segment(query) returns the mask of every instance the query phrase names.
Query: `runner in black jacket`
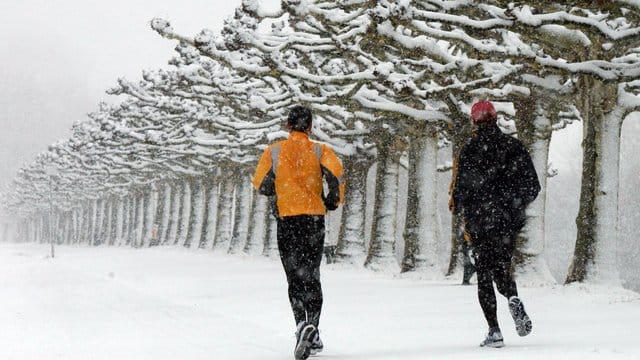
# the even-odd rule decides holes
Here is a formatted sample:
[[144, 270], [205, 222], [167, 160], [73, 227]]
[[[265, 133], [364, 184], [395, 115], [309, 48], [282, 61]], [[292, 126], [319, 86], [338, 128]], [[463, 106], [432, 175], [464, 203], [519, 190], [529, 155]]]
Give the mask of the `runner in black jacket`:
[[471, 116], [476, 128], [475, 134], [464, 146], [460, 153], [453, 194], [455, 211], [462, 213], [467, 231], [476, 250], [476, 266], [478, 281], [478, 297], [490, 330], [481, 346], [500, 347], [504, 346], [496, 315], [496, 299], [492, 284], [495, 282], [499, 292], [509, 300], [509, 307], [519, 335], [524, 336], [531, 332], [532, 324], [518, 296], [517, 289], [511, 270], [511, 260], [515, 247], [515, 238], [524, 225], [526, 220], [525, 213], [526, 206], [535, 199], [540, 189], [538, 178], [530, 156], [520, 141], [501, 132], [496, 123], [496, 111], [490, 102], [483, 101], [473, 104]]

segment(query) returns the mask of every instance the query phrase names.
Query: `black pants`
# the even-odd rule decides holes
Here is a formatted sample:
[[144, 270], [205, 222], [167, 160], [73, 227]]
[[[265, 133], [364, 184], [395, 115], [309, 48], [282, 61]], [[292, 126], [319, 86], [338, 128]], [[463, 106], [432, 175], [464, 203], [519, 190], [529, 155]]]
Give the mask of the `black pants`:
[[288, 293], [296, 324], [302, 321], [307, 321], [318, 327], [323, 300], [320, 278], [320, 267], [324, 243], [325, 225], [323, 216], [302, 215], [297, 216], [278, 218], [277, 236], [279, 252], [288, 283]]
[[473, 242], [475, 246], [476, 267], [478, 283], [478, 298], [485, 317], [488, 323], [489, 327], [498, 327], [496, 311], [497, 307], [496, 302], [496, 298], [493, 286], [494, 281], [499, 292], [508, 299], [513, 296], [518, 296], [517, 287], [511, 271], [511, 263], [513, 254], [515, 247], [515, 235], [472, 234]]

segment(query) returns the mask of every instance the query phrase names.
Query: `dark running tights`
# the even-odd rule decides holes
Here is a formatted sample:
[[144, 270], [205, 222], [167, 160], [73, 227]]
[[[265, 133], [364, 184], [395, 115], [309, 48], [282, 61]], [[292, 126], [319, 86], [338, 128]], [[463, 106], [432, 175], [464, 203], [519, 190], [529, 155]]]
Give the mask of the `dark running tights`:
[[494, 281], [499, 292], [508, 299], [513, 296], [518, 296], [517, 289], [511, 270], [511, 261], [514, 249], [514, 241], [513, 237], [505, 236], [486, 236], [477, 238], [475, 250], [478, 285], [478, 296], [480, 304], [489, 327], [498, 327], [496, 298], [493, 286]]
[[323, 300], [320, 278], [320, 266], [324, 244], [324, 216], [315, 216], [303, 215], [279, 218], [277, 235], [279, 252], [288, 283], [288, 293], [296, 324], [302, 321], [307, 321], [318, 327]]

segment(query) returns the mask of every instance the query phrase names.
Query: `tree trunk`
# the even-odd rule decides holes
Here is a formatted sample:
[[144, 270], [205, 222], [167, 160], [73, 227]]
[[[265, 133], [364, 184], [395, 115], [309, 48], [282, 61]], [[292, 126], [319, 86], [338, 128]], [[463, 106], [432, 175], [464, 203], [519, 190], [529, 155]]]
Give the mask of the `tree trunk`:
[[43, 214], [41, 216], [40, 235], [41, 233], [40, 239], [40, 243], [44, 244], [45, 243], [49, 240], [49, 227], [47, 215]]
[[366, 256], [365, 247], [366, 196], [366, 179], [369, 168], [367, 162], [358, 160], [354, 158], [347, 158], [345, 161], [345, 174], [346, 180], [345, 199], [344, 206], [337, 244], [336, 245], [336, 261], [354, 265], [363, 265]]
[[162, 222], [164, 210], [164, 195], [166, 188], [163, 183], [155, 183], [152, 188], [153, 189], [151, 193], [152, 194], [151, 199], [153, 206], [153, 211], [151, 214], [151, 219], [149, 231], [149, 247], [154, 246], [158, 246], [160, 243], [160, 227]]
[[133, 194], [129, 194], [123, 198], [125, 206], [124, 220], [123, 229], [123, 235], [120, 241], [119, 245], [129, 245], [131, 241], [133, 224], [133, 217], [134, 199], [132, 195]]
[[27, 232], [26, 234], [28, 243], [29, 242], [36, 242], [35, 239], [35, 221], [32, 217], [26, 221]]
[[120, 207], [119, 207], [121, 212], [119, 222], [119, 226], [115, 244], [117, 246], [122, 246], [125, 241], [126, 234], [128, 223], [128, 199], [125, 195], [119, 198]]
[[17, 233], [15, 234], [14, 241], [17, 242], [22, 243], [26, 242], [26, 238], [27, 240], [29, 235], [28, 225], [28, 221], [24, 219], [20, 219], [22, 220], [19, 220], [16, 226], [17, 226]]
[[199, 242], [199, 248], [206, 249], [212, 248], [215, 234], [217, 201], [218, 197], [218, 184], [216, 175], [211, 174], [206, 177], [204, 182], [205, 196], [204, 212], [203, 217], [204, 222]]
[[30, 219], [23, 220], [23, 226], [24, 226], [22, 234], [23, 241], [29, 242], [33, 242], [32, 238], [33, 236], [33, 222], [32, 218], [28, 218]]
[[31, 225], [29, 220], [23, 220], [21, 223], [21, 228], [20, 232], [19, 241], [23, 242], [27, 241], [28, 243], [31, 236]]
[[81, 204], [81, 208], [80, 210], [81, 216], [80, 239], [80, 243], [90, 245], [89, 237], [90, 225], [90, 208], [89, 201], [85, 201], [85, 202]]
[[596, 176], [597, 186], [595, 194], [595, 205], [597, 217], [594, 232], [596, 243], [595, 257], [594, 262], [597, 266], [590, 269], [589, 276], [590, 281], [620, 286], [622, 285], [621, 279], [617, 263], [617, 255], [619, 235], [618, 229], [619, 187], [621, 133], [623, 118], [622, 108], [617, 108], [604, 118], [603, 128], [598, 137], [599, 151], [601, 155], [601, 160], [598, 164]]
[[77, 214], [78, 220], [77, 218], [78, 223], [77, 232], [77, 243], [79, 244], [83, 244], [86, 234], [84, 230], [85, 230], [85, 225], [86, 219], [85, 208], [84, 206], [81, 202], [76, 210], [78, 215]]
[[158, 192], [157, 187], [154, 183], [149, 189], [142, 197], [145, 201], [142, 235], [143, 233], [141, 245], [143, 247], [147, 247], [150, 245], [154, 230], [155, 222], [156, 221], [155, 217], [158, 199]]
[[135, 235], [134, 240], [132, 246], [135, 247], [141, 247], [143, 243], [144, 233], [144, 228], [145, 210], [146, 206], [145, 201], [145, 197], [142, 193], [136, 196], [136, 204], [135, 227], [136, 225], [135, 231]]
[[517, 124], [519, 138], [529, 151], [537, 174], [541, 189], [537, 197], [526, 209], [526, 224], [516, 238], [517, 247], [514, 256], [514, 264], [517, 275], [520, 282], [532, 285], [551, 284], [556, 283], [544, 258], [545, 236], [545, 221], [547, 174], [549, 148], [552, 134], [551, 121], [540, 103], [535, 101], [536, 96], [531, 96], [525, 105], [518, 109], [520, 119], [526, 119]]
[[188, 233], [188, 226], [191, 213], [191, 198], [192, 194], [191, 187], [188, 181], [183, 181], [182, 183], [183, 189], [181, 199], [181, 211], [180, 216], [178, 219], [178, 224], [177, 243], [180, 245], [185, 246], [186, 241]]
[[58, 210], [56, 211], [57, 215], [57, 244], [64, 244], [65, 228], [65, 214], [62, 210]]
[[437, 201], [437, 161], [438, 139], [437, 134], [433, 128], [426, 136], [412, 138], [409, 151], [409, 165], [406, 222], [404, 235], [405, 243], [405, 250], [402, 265], [402, 271], [417, 271], [433, 279], [443, 277], [438, 266], [437, 256], [438, 234]]
[[98, 245], [98, 230], [99, 226], [98, 219], [98, 200], [92, 200], [90, 206], [91, 210], [90, 217], [90, 230], [89, 235], [90, 233], [89, 240], [90, 244], [94, 246]]
[[234, 191], [234, 182], [232, 177], [228, 176], [223, 176], [221, 180], [221, 185], [220, 194], [218, 202], [216, 228], [214, 242], [214, 250], [221, 250], [228, 251], [231, 238], [232, 224], [233, 201]]
[[177, 180], [173, 187], [172, 194], [172, 198], [171, 215], [167, 231], [167, 238], [166, 240], [168, 244], [176, 245], [178, 242], [178, 229], [180, 225], [181, 221], [182, 205], [183, 182]]
[[268, 202], [267, 221], [265, 231], [265, 239], [263, 251], [263, 256], [273, 258], [277, 258], [279, 255], [277, 241], [277, 219], [272, 215], [274, 210], [272, 209], [277, 205], [272, 197]]
[[203, 224], [204, 208], [206, 204], [204, 187], [201, 179], [194, 179], [192, 183], [191, 210], [189, 223], [187, 240], [185, 244], [185, 247], [199, 248]]
[[51, 234], [50, 227], [50, 216], [45, 214], [46, 215], [43, 215], [42, 229], [42, 233], [43, 235], [41, 241], [44, 245], [50, 241]]
[[43, 234], [42, 233], [42, 219], [40, 215], [37, 215], [35, 220], [34, 221], [34, 242], [37, 243], [41, 243]]
[[370, 244], [365, 267], [374, 270], [383, 270], [395, 272], [399, 271], [399, 265], [395, 257], [394, 250], [396, 237], [399, 161], [401, 152], [392, 143], [392, 137], [382, 139], [378, 147], [378, 164], [377, 168], [374, 210]]
[[106, 201], [106, 214], [104, 235], [103, 244], [110, 245], [112, 241], [113, 217], [113, 199], [109, 197]]
[[83, 237], [84, 219], [84, 213], [82, 204], [78, 204], [80, 205], [75, 209], [76, 215], [76, 235], [75, 244], [82, 244]]
[[50, 216], [51, 234], [51, 239], [53, 243], [57, 245], [59, 240], [59, 232], [58, 219], [59, 217], [56, 209], [54, 209]]
[[271, 216], [269, 212], [269, 201], [268, 197], [260, 194], [254, 190], [253, 195], [253, 201], [251, 209], [251, 220], [249, 223], [249, 231], [247, 235], [247, 241], [243, 251], [246, 253], [256, 255], [260, 254], [263, 250], [267, 234], [268, 217]]
[[56, 245], [59, 245], [64, 244], [65, 228], [65, 214], [61, 210], [57, 210], [56, 213], [56, 228], [57, 230], [55, 240], [56, 238]]
[[31, 221], [30, 219], [26, 219], [21, 222], [20, 239], [20, 241], [25, 242], [31, 242], [31, 234], [32, 232]]
[[92, 240], [94, 246], [101, 245], [103, 225], [102, 224], [104, 217], [103, 207], [104, 201], [100, 199], [96, 199], [94, 203], [95, 208], [94, 209], [95, 213], [94, 214], [94, 227]]
[[42, 243], [41, 244], [45, 243], [47, 234], [46, 233], [46, 227], [45, 216], [42, 214], [39, 215], [38, 226], [38, 243]]
[[47, 243], [50, 243], [55, 241], [55, 235], [54, 237], [55, 231], [55, 213], [50, 211], [47, 215], [47, 232], [48, 236], [47, 239]]
[[57, 222], [58, 218], [56, 209], [54, 211], [50, 213], [49, 219], [50, 223], [50, 241], [57, 245], [58, 241], [58, 227]]
[[123, 230], [124, 206], [124, 199], [119, 197], [114, 199], [116, 208], [115, 214], [114, 225], [115, 225], [112, 231], [112, 236], [111, 240], [110, 245], [120, 244], [122, 238]]
[[70, 245], [71, 241], [71, 214], [68, 210], [63, 213], [64, 227], [63, 239], [63, 244]]
[[132, 194], [131, 205], [131, 210], [130, 235], [127, 244], [132, 247], [136, 247], [139, 235], [140, 210], [140, 200], [138, 194]]
[[235, 194], [235, 206], [233, 228], [231, 240], [229, 249], [229, 253], [237, 253], [243, 249], [247, 241], [250, 213], [251, 215], [252, 187], [251, 173], [246, 169], [242, 169], [238, 171], [239, 179]]
[[56, 209], [57, 227], [56, 240], [56, 244], [64, 244], [65, 219], [65, 213], [58, 209], [57, 211]]
[[162, 190], [159, 196], [158, 200], [158, 204], [156, 214], [156, 219], [157, 224], [155, 244], [152, 245], [157, 245], [164, 244], [166, 237], [167, 229], [169, 221], [171, 205], [171, 186], [167, 183], [162, 184]]
[[162, 240], [161, 244], [165, 245], [169, 244], [170, 245], [175, 243], [175, 237], [177, 226], [177, 215], [179, 211], [180, 204], [179, 195], [180, 191], [179, 186], [176, 182], [172, 182], [171, 186], [170, 201], [168, 211], [168, 219]]
[[66, 213], [67, 223], [67, 237], [66, 241], [67, 245], [71, 245], [73, 242], [74, 225], [73, 222], [73, 210], [71, 209]]
[[99, 244], [102, 245], [106, 244], [107, 239], [108, 235], [108, 228], [109, 216], [108, 218], [109, 202], [110, 200], [107, 198], [103, 198], [100, 203], [101, 204], [99, 209], [101, 214], [100, 215], [100, 229]]
[[451, 241], [451, 247], [450, 251], [449, 264], [447, 269], [446, 276], [451, 276], [455, 274], [459, 266], [463, 261], [465, 254], [463, 254], [463, 247], [465, 239], [464, 238], [464, 221], [460, 214], [452, 214], [451, 219], [452, 222], [450, 235]]
[[[619, 153], [620, 132], [622, 119], [618, 118], [621, 114], [614, 110], [617, 92], [614, 85], [604, 84], [601, 80], [583, 75], [577, 87], [582, 90], [579, 107], [583, 120], [583, 166], [580, 205], [578, 216], [576, 220], [578, 231], [573, 259], [565, 283], [582, 282], [590, 278], [595, 281], [606, 280], [610, 282], [619, 283], [619, 277], [615, 268], [615, 248], [617, 233], [617, 212]], [[612, 249], [603, 249], [603, 244], [611, 245]], [[608, 205], [602, 202], [606, 201], [616, 201]], [[602, 268], [596, 261], [603, 261]], [[614, 172], [604, 174], [604, 170]]]
[[72, 207], [70, 217], [71, 215], [71, 225], [69, 243], [71, 244], [75, 244], [77, 243], [77, 239], [78, 231], [77, 233], [78, 225], [78, 215], [77, 208], [73, 208]]
[[38, 242], [38, 221], [37, 217], [33, 219], [30, 221], [31, 242], [36, 243]]
[[70, 242], [71, 236], [71, 214], [69, 211], [65, 211], [63, 214], [64, 233], [63, 234], [63, 244], [70, 245], [71, 241]]

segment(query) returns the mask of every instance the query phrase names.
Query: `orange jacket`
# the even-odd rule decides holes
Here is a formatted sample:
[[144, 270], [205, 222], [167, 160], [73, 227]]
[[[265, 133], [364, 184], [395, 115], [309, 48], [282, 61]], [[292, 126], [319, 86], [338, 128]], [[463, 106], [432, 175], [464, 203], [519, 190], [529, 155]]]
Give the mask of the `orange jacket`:
[[[344, 194], [343, 168], [341, 162], [331, 149], [325, 145], [310, 141], [307, 133], [292, 131], [287, 139], [270, 145], [261, 156], [254, 175], [253, 182], [254, 187], [264, 195], [276, 195], [278, 216], [283, 217], [301, 215], [322, 215], [326, 214], [327, 209], [332, 210], [342, 203]], [[323, 176], [327, 182], [329, 191], [325, 197], [323, 191]]]

